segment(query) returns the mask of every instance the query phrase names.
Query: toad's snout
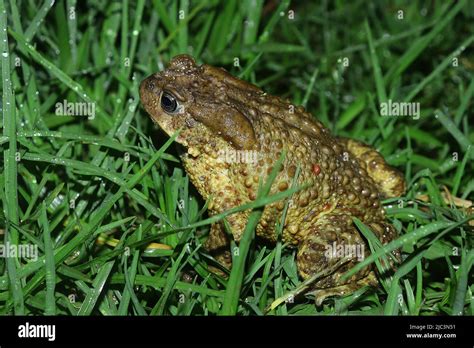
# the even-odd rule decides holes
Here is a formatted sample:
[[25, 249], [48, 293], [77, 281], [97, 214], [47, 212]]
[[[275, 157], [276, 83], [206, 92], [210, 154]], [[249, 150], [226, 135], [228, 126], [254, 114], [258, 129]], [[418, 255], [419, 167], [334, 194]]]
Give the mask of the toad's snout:
[[142, 81], [139, 88], [140, 100], [147, 110], [147, 107], [153, 105], [153, 102], [157, 100], [160, 94], [160, 89], [158, 86], [158, 82], [155, 76], [151, 75]]

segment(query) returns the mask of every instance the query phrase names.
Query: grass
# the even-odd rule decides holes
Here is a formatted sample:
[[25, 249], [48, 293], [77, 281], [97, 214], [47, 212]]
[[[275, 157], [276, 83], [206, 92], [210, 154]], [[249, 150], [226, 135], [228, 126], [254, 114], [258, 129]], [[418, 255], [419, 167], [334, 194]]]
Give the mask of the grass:
[[[292, 2], [288, 1], [168, 1], [120, 0], [88, 5], [73, 0], [33, 2], [0, 0], [0, 36], [2, 75], [2, 158], [0, 176], [1, 244], [37, 246], [38, 260], [15, 256], [0, 259], [0, 313], [44, 315], [391, 315], [473, 315], [473, 209], [467, 205], [474, 199], [473, 159], [474, 29], [474, 5], [470, 2], [351, 1]], [[227, 68], [232, 73], [305, 107], [336, 134], [369, 142], [404, 173], [409, 187], [405, 196], [384, 201], [388, 218], [400, 233], [400, 238], [383, 247], [360, 221], [354, 221], [370, 244], [373, 253], [348, 274], [372, 262], [382, 271], [388, 251], [401, 248], [403, 261], [392, 275], [380, 276], [380, 288], [363, 288], [347, 296], [327, 299], [321, 306], [315, 306], [312, 295], [297, 292], [304, 284], [297, 274], [295, 251], [280, 241], [274, 246], [257, 245], [252, 235], [263, 205], [292, 195], [299, 187], [272, 196], [267, 193], [271, 177], [263, 179], [261, 196], [252, 203], [209, 218], [206, 203], [200, 198], [181, 166], [171, 138], [158, 131], [139, 104], [138, 85], [144, 77], [165, 67], [170, 58], [179, 53], [191, 53], [198, 61]], [[211, 224], [245, 208], [254, 210], [241, 244], [232, 246], [235, 266], [227, 278], [209, 271], [209, 266], [218, 267], [202, 247]], [[421, 103], [421, 118], [380, 116], [379, 104], [387, 100]], [[96, 117], [58, 116], [55, 109], [62, 101], [93, 103]]]

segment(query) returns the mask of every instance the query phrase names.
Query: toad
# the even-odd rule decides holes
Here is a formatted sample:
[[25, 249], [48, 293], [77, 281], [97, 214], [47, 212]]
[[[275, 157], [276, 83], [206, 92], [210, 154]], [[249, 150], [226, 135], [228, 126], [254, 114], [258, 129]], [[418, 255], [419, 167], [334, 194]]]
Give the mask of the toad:
[[[331, 274], [315, 282], [314, 289], [320, 299], [333, 295], [347, 294], [364, 285], [377, 285], [373, 267], [366, 267], [350, 278], [342, 281], [341, 275], [370, 253], [367, 242], [355, 226], [352, 217], [358, 218], [371, 229], [383, 245], [397, 238], [397, 230], [385, 220], [381, 198], [401, 196], [405, 189], [404, 177], [389, 165], [375, 149], [356, 140], [336, 137], [325, 126], [302, 107], [268, 94], [256, 86], [233, 76], [223, 69], [207, 65], [197, 65], [192, 57], [183, 54], [173, 58], [165, 70], [149, 76], [140, 84], [140, 97], [146, 111], [165, 133], [171, 135], [181, 129], [176, 141], [186, 150], [181, 157], [183, 165], [191, 180], [203, 198], [210, 200], [208, 207], [210, 215], [218, 214], [256, 199], [260, 181], [266, 178], [281, 155], [285, 151], [283, 163], [271, 189], [271, 193], [284, 191], [294, 185], [307, 185], [289, 198], [266, 205], [255, 231], [260, 240], [272, 242], [277, 241], [276, 222], [280, 221], [286, 203], [288, 206], [281, 237], [283, 242], [297, 248], [297, 265], [300, 276], [304, 279], [333, 266], [345, 256], [348, 261]], [[212, 225], [205, 246], [216, 258], [228, 266], [230, 261], [229, 238], [221, 221]], [[233, 239], [238, 243], [242, 236], [250, 211], [243, 211], [226, 217]], [[395, 258], [400, 257], [395, 250]]]

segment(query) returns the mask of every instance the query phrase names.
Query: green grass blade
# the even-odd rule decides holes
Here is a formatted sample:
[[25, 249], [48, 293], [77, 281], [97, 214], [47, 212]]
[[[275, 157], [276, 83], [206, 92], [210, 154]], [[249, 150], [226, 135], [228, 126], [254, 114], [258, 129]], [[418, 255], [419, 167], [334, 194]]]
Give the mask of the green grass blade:
[[109, 277], [115, 262], [113, 261], [109, 261], [100, 268], [96, 277], [93, 282], [92, 287], [88, 292], [86, 297], [84, 300], [82, 305], [76, 315], [81, 315], [83, 316], [91, 314], [99, 298]]
[[42, 226], [44, 242], [45, 256], [45, 278], [46, 286], [45, 315], [56, 315], [55, 284], [56, 286], [56, 272], [54, 258], [54, 251], [50, 233], [50, 229], [46, 209], [46, 204], [43, 202], [41, 206], [41, 216], [40, 221]]
[[[436, 24], [430, 32], [412, 43], [412, 44], [398, 61], [388, 72], [385, 77], [385, 82], [389, 83], [396, 77], [401, 75], [415, 60], [426, 48], [433, 40], [454, 18], [461, 10], [465, 6], [466, 2], [465, 0], [461, 0], [456, 3], [448, 13], [440, 15], [440, 17]], [[446, 7], [449, 5], [447, 2]]]
[[[18, 172], [16, 131], [17, 131], [14, 95], [12, 89], [12, 81], [10, 71], [10, 58], [7, 33], [7, 13], [5, 9], [4, 0], [0, 0], [0, 48], [2, 52], [1, 62], [2, 70], [2, 98], [3, 136], [8, 137], [8, 149], [4, 151], [3, 155], [5, 179], [4, 180], [5, 200], [3, 204], [4, 213], [7, 220], [5, 242], [14, 247], [18, 245], [18, 232], [14, 226], [19, 224], [18, 183], [17, 176]], [[17, 276], [17, 268], [19, 264], [17, 256], [6, 257], [7, 271], [10, 283], [10, 290], [14, 304], [14, 311], [16, 315], [23, 315], [25, 310], [23, 292], [21, 288], [21, 281]]]

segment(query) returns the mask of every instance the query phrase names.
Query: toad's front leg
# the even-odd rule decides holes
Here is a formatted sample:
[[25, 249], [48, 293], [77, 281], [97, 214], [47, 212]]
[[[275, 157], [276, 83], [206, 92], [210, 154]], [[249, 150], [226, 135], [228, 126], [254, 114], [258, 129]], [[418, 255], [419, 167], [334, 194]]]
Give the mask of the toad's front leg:
[[209, 236], [204, 245], [204, 246], [217, 261], [226, 268], [230, 269], [232, 264], [232, 260], [230, 246], [230, 241], [232, 237], [237, 243], [239, 242], [242, 236], [249, 214], [247, 211], [240, 212], [230, 215], [225, 218], [228, 224], [232, 236], [231, 238], [228, 233], [226, 233], [224, 225], [224, 219], [211, 225]]

